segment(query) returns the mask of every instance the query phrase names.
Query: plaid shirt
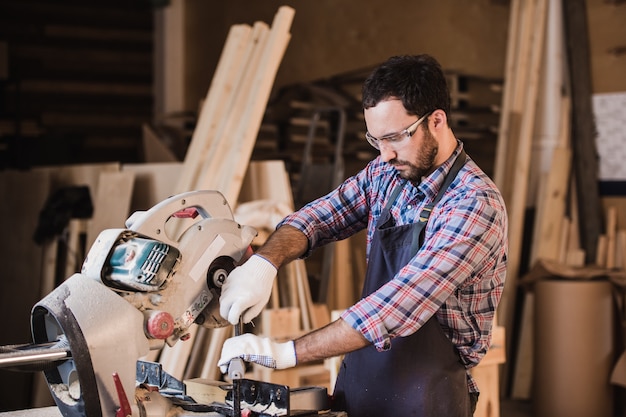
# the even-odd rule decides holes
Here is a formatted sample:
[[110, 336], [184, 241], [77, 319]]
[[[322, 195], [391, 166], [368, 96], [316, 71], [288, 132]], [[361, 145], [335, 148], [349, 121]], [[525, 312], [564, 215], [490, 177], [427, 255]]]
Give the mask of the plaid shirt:
[[[420, 251], [386, 284], [345, 311], [341, 317], [366, 337], [380, 351], [392, 348], [393, 338], [411, 335], [434, 314], [445, 333], [456, 347], [467, 369], [476, 365], [489, 349], [494, 313], [502, 294], [505, 279], [507, 246], [507, 214], [501, 195], [494, 184], [470, 158], [433, 210], [426, 227], [424, 243]], [[416, 186], [398, 175], [396, 170], [378, 157], [372, 161], [361, 171], [324, 197], [310, 203], [297, 212], [289, 216], [278, 225], [288, 224], [302, 230], [309, 239], [309, 252], [326, 243], [346, 238], [367, 227], [367, 259], [378, 219], [393, 189], [400, 184], [403, 188], [390, 210], [397, 226], [416, 222], [423, 206], [434, 199], [462, 146], [460, 142], [452, 157]], [[470, 392], [478, 391], [474, 381], [469, 376]]]

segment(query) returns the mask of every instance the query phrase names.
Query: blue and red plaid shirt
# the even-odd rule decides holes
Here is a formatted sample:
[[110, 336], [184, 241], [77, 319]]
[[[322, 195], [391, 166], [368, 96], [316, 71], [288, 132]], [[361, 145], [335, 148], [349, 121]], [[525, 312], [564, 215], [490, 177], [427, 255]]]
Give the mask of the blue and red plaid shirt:
[[[457, 349], [467, 369], [477, 365], [489, 348], [494, 314], [502, 294], [505, 279], [507, 250], [507, 214], [501, 195], [492, 181], [470, 158], [433, 210], [425, 229], [424, 244], [418, 253], [386, 284], [345, 311], [341, 317], [371, 342], [380, 351], [391, 348], [395, 337], [407, 336], [417, 331], [431, 316], [435, 315], [445, 333]], [[361, 171], [348, 179], [335, 190], [290, 215], [277, 226], [288, 224], [301, 230], [309, 239], [309, 252], [329, 242], [346, 238], [367, 227], [367, 259], [378, 219], [393, 189], [400, 184], [403, 189], [391, 207], [391, 213], [397, 225], [416, 223], [423, 206], [434, 199], [462, 146], [460, 142], [453, 155], [418, 185], [400, 177], [394, 168], [377, 157]], [[475, 382], [468, 373], [470, 392], [478, 392]]]

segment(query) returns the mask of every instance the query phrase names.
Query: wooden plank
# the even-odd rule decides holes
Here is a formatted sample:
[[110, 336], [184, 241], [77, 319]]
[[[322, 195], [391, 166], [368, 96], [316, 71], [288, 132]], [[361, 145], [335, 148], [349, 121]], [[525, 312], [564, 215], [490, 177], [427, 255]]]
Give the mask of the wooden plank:
[[[513, 165], [511, 159], [518, 145], [519, 124], [524, 95], [520, 93], [527, 77], [529, 47], [530, 32], [534, 2], [525, 2], [518, 0], [511, 0], [505, 71], [502, 105], [494, 165], [494, 180], [500, 191], [509, 210], [511, 206], [511, 195], [512, 191], [510, 170]], [[511, 328], [507, 313], [512, 313], [513, 307], [508, 305], [513, 303], [508, 299], [514, 299], [516, 285], [506, 284], [499, 309], [505, 313], [501, 314], [506, 327]], [[508, 365], [503, 368], [503, 381], [508, 380]]]
[[501, 115], [498, 132], [498, 136], [494, 166], [494, 180], [500, 188], [502, 192], [507, 179], [506, 166], [506, 162], [508, 157], [509, 151], [511, 120], [511, 115], [516, 97], [517, 77], [519, 70], [517, 63], [519, 59], [519, 53], [521, 13], [521, 6], [522, 2], [519, 0], [512, 0], [510, 6], [505, 68], [504, 86], [502, 96], [502, 106]]
[[122, 172], [103, 172], [100, 174], [96, 196], [94, 203], [94, 210], [92, 218], [88, 225], [86, 247], [90, 248], [98, 235], [102, 230], [113, 228], [123, 228], [126, 219], [128, 219], [134, 179], [134, 173], [130, 171]]
[[[540, 71], [543, 54], [547, 4], [547, 0], [538, 0], [534, 2], [524, 2], [525, 5], [536, 4], [532, 9], [532, 29], [529, 40], [531, 53], [529, 57], [528, 68], [528, 76], [525, 83], [521, 124], [518, 132], [511, 132], [511, 138], [518, 137], [516, 151], [516, 161], [511, 165], [512, 185], [509, 202], [505, 200], [508, 209], [509, 225], [509, 253], [507, 267], [507, 280], [498, 309], [500, 319], [508, 330], [507, 334], [510, 339], [514, 333], [513, 329], [518, 275], [520, 271], [523, 239], [523, 228], [527, 204], [527, 191], [529, 175], [532, 140], [534, 132]], [[505, 373], [504, 382], [508, 377], [508, 366], [505, 366]], [[514, 345], [509, 342], [507, 346]]]
[[[531, 64], [533, 46], [532, 42], [535, 35], [535, 15], [537, 8], [537, 1], [521, 1], [516, 5], [512, 4], [511, 12], [519, 22], [512, 27], [520, 33], [513, 33], [509, 35], [515, 42], [512, 52], [515, 56], [511, 64], [514, 66], [511, 79], [505, 79], [505, 91], [502, 95], [508, 97], [508, 108], [506, 113], [502, 112], [501, 116], [494, 169], [494, 180], [498, 186], [506, 203], [510, 202], [512, 198], [514, 175], [512, 168], [515, 164], [520, 135], [521, 125], [524, 115], [524, 108], [527, 95]], [[509, 51], [507, 51], [507, 61], [508, 57]]]
[[586, 253], [586, 259], [587, 263], [593, 263], [596, 257], [597, 243], [602, 227], [602, 215], [598, 183], [598, 161], [595, 140], [595, 126], [591, 99], [593, 92], [591, 81], [590, 53], [586, 4], [586, 0], [570, 0], [563, 2], [567, 52], [569, 59], [569, 76], [571, 83], [572, 106], [573, 110], [572, 141], [574, 168], [574, 172], [578, 189], [578, 204], [581, 212], [580, 221], [581, 244]]
[[565, 264], [569, 266], [580, 267], [585, 266], [586, 262], [586, 252], [582, 249], [572, 249], [567, 252]]
[[266, 337], [270, 337], [280, 340], [285, 340], [297, 337], [302, 333], [300, 319], [301, 316], [299, 308], [295, 307], [283, 307], [281, 308], [265, 309], [261, 314], [261, 325], [260, 334]]
[[571, 226], [571, 220], [566, 216], [562, 219], [561, 230], [561, 237], [559, 243], [559, 255], [557, 259], [561, 263], [565, 263], [567, 248], [569, 237], [569, 233]]
[[200, 377], [202, 378], [221, 379], [220, 371], [217, 365], [223, 344], [227, 339], [233, 335], [233, 329], [230, 327], [224, 327], [211, 330], [209, 339], [210, 343], [209, 346]]
[[500, 414], [500, 365], [506, 361], [506, 351], [505, 347], [506, 339], [506, 333], [503, 326], [494, 326], [492, 330], [492, 341], [490, 349], [478, 365], [470, 370], [471, 374], [475, 379], [480, 389], [480, 397], [473, 417], [498, 417]]
[[619, 229], [626, 229], [626, 196], [602, 196], [602, 202], [603, 210], [607, 210], [611, 207], [616, 207], [616, 227]]
[[241, 191], [237, 203], [239, 204], [256, 200], [268, 200], [285, 206], [292, 210], [294, 207], [293, 195], [289, 178], [284, 161], [280, 160], [267, 160], [265, 161], [251, 161], [248, 166], [248, 170], [241, 187]]
[[567, 148], [556, 148], [553, 153], [552, 168], [547, 178], [546, 185], [543, 195], [542, 205], [537, 212], [537, 218], [532, 247], [531, 266], [539, 257], [554, 260], [558, 259], [558, 250], [560, 245], [561, 231], [560, 229], [565, 212], [568, 187], [568, 181], [570, 177], [571, 159], [571, 151]]
[[[570, 100], [568, 96], [563, 96], [561, 101], [558, 144], [553, 150], [552, 159], [549, 172], [544, 176], [545, 180], [540, 184], [535, 221], [529, 268], [533, 266], [538, 259], [558, 260], [563, 255], [561, 239], [565, 236], [562, 230], [567, 201], [571, 166], [571, 151], [569, 147], [570, 105]], [[512, 398], [519, 399], [531, 399], [532, 393], [534, 350], [534, 295], [532, 290], [527, 290], [524, 295], [518, 347], [515, 362], [515, 371], [511, 391]]]
[[[297, 263], [292, 262], [285, 265], [279, 272], [279, 280], [282, 280], [279, 284], [279, 292], [281, 304], [283, 306], [296, 306], [303, 309], [299, 296], [298, 289], [299, 288], [298, 281], [301, 275], [298, 272]], [[282, 275], [286, 276], [282, 279], [281, 279]]]
[[564, 96], [561, 101], [558, 144], [553, 151], [552, 159], [545, 183], [545, 187], [540, 194], [536, 212], [535, 225], [531, 249], [530, 266], [534, 264], [539, 256], [552, 260], [558, 259], [560, 245], [562, 220], [566, 212], [567, 201], [571, 168], [570, 128], [571, 120], [571, 101], [568, 96]]
[[607, 260], [607, 236], [603, 234], [598, 236], [597, 243], [596, 254], [595, 265], [602, 268], [606, 268]]
[[[223, 193], [231, 186], [227, 179], [225, 184], [223, 178], [224, 174], [221, 170], [223, 166], [232, 164], [244, 160], [239, 158], [239, 154], [232, 151], [243, 138], [235, 134], [239, 125], [247, 124], [248, 120], [244, 116], [245, 109], [250, 105], [250, 101], [256, 99], [252, 92], [252, 81], [254, 72], [261, 71], [260, 67], [261, 55], [269, 35], [270, 29], [264, 22], [255, 22], [250, 37], [250, 42], [242, 57], [242, 64], [243, 72], [240, 72], [238, 82], [226, 106], [228, 111], [217, 126], [206, 157], [199, 164], [194, 183], [197, 189], [207, 188], [209, 184]], [[227, 196], [227, 201], [237, 201], [237, 194], [233, 200]]]
[[624, 230], [618, 230], [616, 236], [617, 243], [616, 250], [615, 267], [621, 269], [626, 269], [626, 229]]
[[298, 259], [291, 262], [294, 267], [293, 271], [295, 275], [295, 282], [301, 315], [302, 330], [309, 331], [313, 328], [311, 320], [311, 311], [313, 303], [311, 296], [305, 262], [301, 259]]
[[176, 193], [192, 190], [195, 185], [199, 168], [204, 160], [208, 159], [210, 146], [215, 143], [214, 137], [218, 125], [230, 109], [234, 94], [242, 73], [242, 65], [251, 40], [252, 29], [249, 25], [241, 24], [231, 26], [206, 97], [201, 109], [195, 129], [184, 160], [183, 171], [180, 176], [176, 188]]
[[345, 309], [351, 306], [357, 301], [355, 298], [354, 279], [352, 271], [351, 250], [349, 240], [343, 240], [334, 242], [334, 261], [332, 265], [331, 280], [332, 286], [332, 290], [329, 295], [329, 302], [333, 310]]
[[480, 397], [475, 411], [473, 415], [475, 417], [500, 417], [499, 374], [498, 364], [493, 364], [482, 367], [473, 368], [471, 372], [473, 376], [480, 388]]
[[310, 317], [311, 315], [311, 325], [313, 329], [317, 329], [322, 327], [330, 323], [330, 311], [327, 304], [315, 303], [311, 305]]
[[193, 378], [191, 379], [187, 379], [183, 381], [186, 387], [186, 395], [194, 399], [197, 403], [204, 404], [210, 404], [214, 402], [226, 403], [226, 395], [227, 391], [222, 388], [224, 381], [213, 380], [200, 378]]
[[626, 270], [626, 229], [616, 231], [617, 233], [616, 262], [616, 268]]
[[[524, 101], [524, 117], [520, 128], [516, 162], [512, 168], [513, 174], [513, 193], [511, 197], [509, 209], [509, 253], [507, 273], [507, 283], [508, 289], [514, 289], [521, 259], [521, 247], [523, 239], [523, 226], [526, 207], [527, 190], [530, 161], [530, 154], [534, 130], [535, 112], [537, 101], [537, 94], [539, 83], [540, 68], [544, 41], [546, 5], [546, 0], [539, 0], [534, 15], [535, 28], [532, 39], [532, 49], [533, 53], [531, 57], [529, 78]], [[508, 303], [509, 299], [505, 299], [502, 305], [506, 317], [510, 317], [511, 307]]]
[[193, 378], [200, 374], [208, 348], [208, 344], [209, 332], [212, 330], [199, 325], [197, 328], [196, 341], [192, 346], [189, 354], [189, 358], [185, 367], [183, 375], [183, 379]]
[[502, 364], [506, 362], [506, 331], [503, 326], [495, 325], [492, 327], [491, 344], [489, 349], [481, 361], [477, 366], [477, 368], [494, 364]]
[[324, 365], [313, 362], [313, 363], [302, 364], [292, 368], [277, 370], [259, 365], [255, 364], [253, 366], [252, 378], [263, 381], [277, 384], [286, 385], [291, 387], [314, 386], [312, 385], [326, 387], [330, 393], [329, 382], [329, 371]]
[[611, 269], [615, 267], [616, 261], [615, 257], [616, 255], [616, 233], [617, 213], [616, 208], [611, 206], [606, 211], [606, 225], [605, 232], [607, 241], [606, 268]]
[[[206, 181], [216, 177], [219, 185], [217, 189], [223, 191], [228, 201], [236, 201], [247, 168], [247, 164], [235, 163], [233, 161], [249, 160], [278, 68], [290, 39], [289, 31], [295, 12], [293, 8], [286, 6], [281, 6], [276, 14], [266, 41], [262, 42], [258, 52], [261, 56], [253, 55], [251, 63], [257, 63], [259, 70], [254, 74], [245, 74], [245, 83], [241, 88], [248, 93], [240, 96], [246, 101], [237, 103], [236, 107], [243, 111], [239, 116], [234, 130], [228, 129], [229, 139], [223, 138], [222, 143], [233, 142], [228, 148], [228, 157], [221, 158], [222, 154], [217, 155], [219, 160], [209, 169], [203, 169], [201, 179], [198, 183], [200, 188], [205, 188]], [[252, 103], [247, 97], [254, 97]]]

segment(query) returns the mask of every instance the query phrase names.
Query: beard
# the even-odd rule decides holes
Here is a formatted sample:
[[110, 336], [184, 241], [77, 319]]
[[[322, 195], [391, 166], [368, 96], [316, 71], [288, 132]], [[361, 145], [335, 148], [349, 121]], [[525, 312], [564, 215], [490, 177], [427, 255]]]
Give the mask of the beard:
[[418, 150], [414, 162], [393, 159], [389, 163], [395, 167], [400, 166], [407, 167], [402, 170], [398, 170], [400, 176], [416, 184], [420, 183], [422, 178], [432, 172], [434, 167], [434, 161], [438, 152], [438, 144], [432, 133], [427, 129], [423, 129], [424, 135], [422, 144]]

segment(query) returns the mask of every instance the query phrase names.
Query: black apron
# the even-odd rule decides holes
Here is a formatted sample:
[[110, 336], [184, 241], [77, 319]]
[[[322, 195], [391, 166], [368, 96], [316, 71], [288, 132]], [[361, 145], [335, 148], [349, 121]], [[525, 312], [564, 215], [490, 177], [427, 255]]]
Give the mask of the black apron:
[[[333, 396], [333, 409], [346, 411], [349, 417], [386, 416], [467, 417], [472, 415], [468, 390], [466, 371], [454, 346], [444, 333], [435, 316], [432, 317], [412, 335], [393, 339], [391, 350], [380, 352], [372, 345], [346, 355], [341, 365]], [[398, 271], [408, 263], [422, 245], [424, 228], [431, 210], [441, 197], [466, 161], [466, 156], [463, 150], [457, 158], [436, 198], [422, 210], [419, 222], [396, 226], [390, 212], [391, 207], [401, 190], [401, 185], [394, 189], [378, 221], [372, 243], [362, 296], [367, 296], [392, 279]]]

